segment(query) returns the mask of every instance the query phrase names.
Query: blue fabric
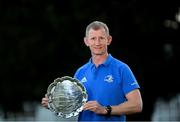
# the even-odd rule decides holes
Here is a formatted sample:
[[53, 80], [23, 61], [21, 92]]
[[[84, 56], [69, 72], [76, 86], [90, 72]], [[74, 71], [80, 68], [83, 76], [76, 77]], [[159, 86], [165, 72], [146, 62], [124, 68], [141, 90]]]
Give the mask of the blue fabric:
[[[97, 101], [103, 106], [112, 105], [117, 105], [126, 101], [125, 95], [131, 91], [135, 89], [139, 88], [139, 86], [132, 72], [128, 66], [128, 65], [114, 58], [109, 54], [109, 55], [105, 62], [97, 67], [92, 63], [92, 59], [88, 60], [90, 61], [84, 65], [77, 70], [74, 76], [76, 78], [81, 81], [85, 87], [87, 91], [88, 97], [88, 101], [96, 100]], [[93, 112], [87, 110], [82, 112], [81, 112], [79, 116], [79, 121], [125, 121], [126, 119], [125, 115], [117, 116], [113, 116], [107, 117], [103, 115], [98, 115]]]

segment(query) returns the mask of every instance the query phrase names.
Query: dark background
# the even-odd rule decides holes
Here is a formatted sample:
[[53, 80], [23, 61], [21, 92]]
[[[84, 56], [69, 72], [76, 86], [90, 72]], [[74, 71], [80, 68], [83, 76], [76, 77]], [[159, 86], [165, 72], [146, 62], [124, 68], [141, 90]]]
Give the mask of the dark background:
[[83, 44], [83, 40], [86, 26], [91, 22], [95, 20], [103, 21], [109, 26], [110, 32], [113, 38], [113, 41], [109, 48], [109, 52], [115, 57], [128, 64], [134, 73], [141, 87], [141, 90], [144, 103], [144, 108], [142, 113], [129, 116], [128, 120], [150, 120], [155, 100], [159, 97], [163, 97], [167, 101], [173, 96], [179, 93], [178, 85], [179, 79], [179, 63], [180, 47], [179, 40], [180, 24], [175, 19], [175, 15], [178, 11], [180, 6], [178, 0], [169, 1], [157, 0], [113, 0], [109, 1], [85, 0], [54, 0], [50, 1], [34, 0], [2, 0], [0, 3], [0, 91], [1, 95], [0, 100], [0, 104], [5, 113], [9, 111], [17, 112], [22, 110], [22, 105], [23, 101], [39, 101], [39, 104], [46, 91], [48, 86], [55, 78], [64, 76], [65, 75], [73, 76], [77, 68], [78, 68], [90, 59], [90, 54], [88, 48]]

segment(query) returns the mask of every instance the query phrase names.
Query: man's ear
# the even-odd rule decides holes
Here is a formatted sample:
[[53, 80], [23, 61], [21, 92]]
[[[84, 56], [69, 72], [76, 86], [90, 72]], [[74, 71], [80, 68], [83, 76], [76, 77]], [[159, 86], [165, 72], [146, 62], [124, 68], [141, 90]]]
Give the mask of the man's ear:
[[112, 41], [112, 36], [108, 36], [108, 40], [107, 44], [110, 45]]
[[87, 37], [84, 37], [84, 42], [86, 46], [89, 46], [88, 42]]

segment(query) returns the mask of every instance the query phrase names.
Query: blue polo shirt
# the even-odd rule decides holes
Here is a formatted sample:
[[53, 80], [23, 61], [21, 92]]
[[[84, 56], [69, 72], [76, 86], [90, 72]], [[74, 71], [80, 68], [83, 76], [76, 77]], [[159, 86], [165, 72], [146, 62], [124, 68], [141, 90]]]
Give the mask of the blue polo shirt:
[[[96, 100], [99, 103], [103, 106], [112, 105], [117, 105], [122, 103], [127, 100], [126, 99], [125, 95], [131, 91], [135, 89], [139, 88], [139, 86], [133, 74], [128, 65], [114, 58], [109, 54], [105, 62], [97, 67], [92, 63], [92, 59], [88, 60], [90, 61], [84, 65], [77, 70], [74, 76], [76, 78], [81, 81], [81, 82], [85, 87], [87, 91], [88, 97], [88, 101]], [[103, 115], [99, 115], [95, 113], [88, 110], [81, 112], [78, 119], [80, 121], [124, 121], [126, 120], [125, 115], [117, 116], [113, 116], [107, 117]]]

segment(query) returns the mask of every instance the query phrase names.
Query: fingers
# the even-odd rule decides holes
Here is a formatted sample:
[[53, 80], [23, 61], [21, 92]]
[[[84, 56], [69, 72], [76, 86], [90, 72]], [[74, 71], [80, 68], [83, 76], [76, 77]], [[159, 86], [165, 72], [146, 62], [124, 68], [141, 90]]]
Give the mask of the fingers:
[[44, 99], [43, 97], [41, 102], [42, 106], [47, 108], [48, 106], [48, 99], [45, 95]]
[[91, 110], [95, 109], [98, 105], [99, 104], [95, 101], [90, 101], [86, 103], [85, 103], [83, 107], [84, 110]]
[[96, 101], [88, 101], [88, 102], [84, 104], [83, 109], [83, 110], [87, 110], [92, 111], [98, 114], [102, 114], [106, 113], [106, 112], [105, 108]]
[[98, 107], [96, 106], [95, 106], [91, 105], [93, 106], [90, 105], [88, 106], [83, 106], [83, 110], [87, 110], [96, 111], [94, 110]]

